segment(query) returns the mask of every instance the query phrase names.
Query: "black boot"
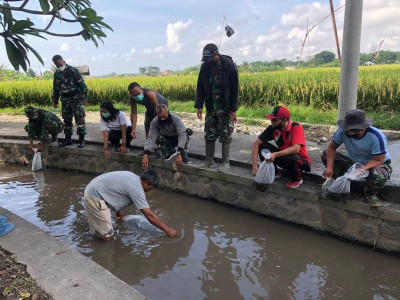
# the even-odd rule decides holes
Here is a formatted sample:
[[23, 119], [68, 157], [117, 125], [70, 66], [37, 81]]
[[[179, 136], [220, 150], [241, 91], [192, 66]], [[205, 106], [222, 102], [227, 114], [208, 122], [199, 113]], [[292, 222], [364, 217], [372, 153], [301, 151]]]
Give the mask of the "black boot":
[[86, 146], [85, 139], [84, 140], [84, 135], [79, 135], [79, 143], [78, 148], [82, 148]]
[[71, 135], [66, 135], [64, 141], [61, 143], [59, 143], [59, 147], [63, 147], [68, 146], [73, 144], [71, 137]]

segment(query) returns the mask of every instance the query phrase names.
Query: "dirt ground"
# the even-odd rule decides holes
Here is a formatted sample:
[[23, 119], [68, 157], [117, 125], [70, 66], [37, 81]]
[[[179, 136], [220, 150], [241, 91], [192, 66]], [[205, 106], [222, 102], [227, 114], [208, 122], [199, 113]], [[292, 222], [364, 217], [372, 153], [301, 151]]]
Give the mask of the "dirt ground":
[[26, 269], [26, 266], [18, 263], [15, 260], [16, 256], [0, 248], [0, 299], [21, 299], [25, 300], [29, 299], [33, 300], [46, 299], [53, 299], [38, 286], [35, 280], [31, 278]]
[[[328, 141], [336, 130], [336, 126], [312, 125], [304, 125], [304, 128], [307, 141], [313, 141], [319, 143]], [[249, 126], [240, 121], [235, 124], [235, 132], [240, 134], [253, 135], [258, 135], [262, 133], [265, 129], [268, 124], [267, 121], [265, 126]], [[204, 132], [204, 117], [202, 121], [196, 118], [194, 113], [193, 116], [187, 117], [182, 117], [183, 122], [187, 128], [191, 128], [193, 131], [200, 132]], [[27, 118], [23, 115], [0, 114], [0, 122], [27, 122]], [[86, 123], [99, 123], [99, 112], [86, 112]], [[144, 124], [144, 115], [139, 113], [138, 118], [138, 124]], [[125, 112], [128, 117], [129, 113]]]

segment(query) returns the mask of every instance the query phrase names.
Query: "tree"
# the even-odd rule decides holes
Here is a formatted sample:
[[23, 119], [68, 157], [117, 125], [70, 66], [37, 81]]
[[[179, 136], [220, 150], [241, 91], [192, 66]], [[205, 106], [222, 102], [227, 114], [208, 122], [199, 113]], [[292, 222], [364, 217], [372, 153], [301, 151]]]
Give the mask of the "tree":
[[[0, 6], [0, 35], [4, 38], [6, 50], [8, 58], [16, 71], [21, 67], [25, 72], [30, 64], [28, 53], [30, 50], [42, 64], [44, 64], [42, 59], [37, 51], [28, 44], [25, 38], [31, 36], [46, 39], [43, 35], [48, 35], [62, 37], [70, 37], [81, 36], [86, 41], [91, 40], [97, 48], [99, 40], [103, 42], [102, 38], [107, 36], [103, 31], [105, 29], [113, 30], [110, 26], [103, 21], [103, 17], [97, 15], [96, 11], [92, 9], [90, 0], [39, 0], [41, 9], [37, 10], [27, 9], [26, 6], [30, 0], [4, 0]], [[80, 24], [81, 30], [74, 33], [57, 33], [50, 30], [53, 24], [56, 19], [62, 22]], [[46, 27], [42, 28], [35, 27], [33, 22], [28, 17], [34, 15], [52, 16]], [[20, 6], [13, 6], [9, 3], [21, 2]], [[19, 20], [12, 14], [17, 11]], [[25, 18], [20, 17], [20, 12], [25, 13]]]
[[54, 75], [54, 72], [50, 71], [45, 71], [42, 76], [43, 79], [53, 79]]
[[30, 67], [26, 72], [26, 75], [30, 77], [35, 77], [36, 74], [35, 73]]
[[147, 70], [149, 71], [147, 72], [149, 76], [157, 76], [160, 72], [160, 68], [158, 67], [152, 66], [148, 66]]
[[147, 68], [145, 67], [140, 67], [139, 69], [139, 73], [142, 75], [146, 75], [147, 73]]
[[312, 62], [314, 65], [318, 65], [325, 64], [331, 62], [335, 59], [335, 55], [333, 52], [329, 51], [323, 51], [321, 52], [316, 54], [312, 60]]

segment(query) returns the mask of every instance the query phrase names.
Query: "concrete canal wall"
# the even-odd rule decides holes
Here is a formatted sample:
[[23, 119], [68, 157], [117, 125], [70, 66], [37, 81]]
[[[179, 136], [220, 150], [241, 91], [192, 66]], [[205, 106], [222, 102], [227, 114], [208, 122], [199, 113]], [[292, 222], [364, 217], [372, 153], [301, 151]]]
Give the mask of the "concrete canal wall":
[[[309, 178], [299, 189], [287, 189], [285, 180], [277, 180], [264, 191], [257, 190], [253, 184], [250, 168], [236, 167], [231, 167], [229, 174], [220, 173], [215, 170], [201, 170], [194, 166], [201, 162], [192, 159], [192, 164], [186, 165], [176, 168], [172, 161], [155, 160], [151, 159], [151, 167], [159, 173], [161, 187], [195, 196], [204, 199], [210, 199], [254, 212], [311, 228], [320, 231], [325, 232], [350, 241], [356, 241], [374, 248], [387, 251], [400, 253], [400, 203], [397, 196], [399, 191], [398, 187], [392, 187], [387, 190], [388, 201], [378, 208], [371, 208], [365, 203], [360, 200], [350, 198], [345, 201], [337, 201], [323, 198], [320, 194], [321, 184]], [[106, 161], [101, 147], [89, 144], [86, 148], [78, 149], [74, 146], [64, 148], [48, 147], [43, 154], [43, 163], [45, 167], [66, 170], [82, 171], [96, 174], [118, 170], [127, 170], [140, 174], [142, 170], [141, 163], [142, 157], [137, 156], [138, 151], [122, 156], [118, 153], [112, 153], [112, 160]], [[18, 140], [0, 139], [0, 163], [19, 164], [23, 165], [30, 164], [32, 157], [27, 141]]]

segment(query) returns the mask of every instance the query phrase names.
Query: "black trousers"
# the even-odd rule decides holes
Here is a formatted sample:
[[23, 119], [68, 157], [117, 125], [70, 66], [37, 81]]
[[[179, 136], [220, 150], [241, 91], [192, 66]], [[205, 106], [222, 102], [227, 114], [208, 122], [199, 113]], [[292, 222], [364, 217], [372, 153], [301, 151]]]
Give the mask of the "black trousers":
[[[122, 130], [110, 130], [109, 132], [108, 139], [111, 144], [115, 146], [119, 146], [120, 145], [120, 141], [122, 138]], [[131, 142], [133, 138], [131, 135], [132, 126], [130, 126], [126, 128], [126, 146], [129, 147]]]
[[[287, 171], [292, 181], [301, 181], [301, 171], [307, 172], [311, 172], [311, 167], [308, 161], [303, 158], [298, 154], [292, 154], [287, 156], [276, 158], [274, 161], [275, 170], [277, 171], [277, 166], [278, 166]], [[271, 153], [280, 151], [280, 149], [276, 147], [269, 143], [262, 143], [259, 148], [259, 156], [261, 162], [265, 160], [261, 153], [261, 149], [268, 149]]]

